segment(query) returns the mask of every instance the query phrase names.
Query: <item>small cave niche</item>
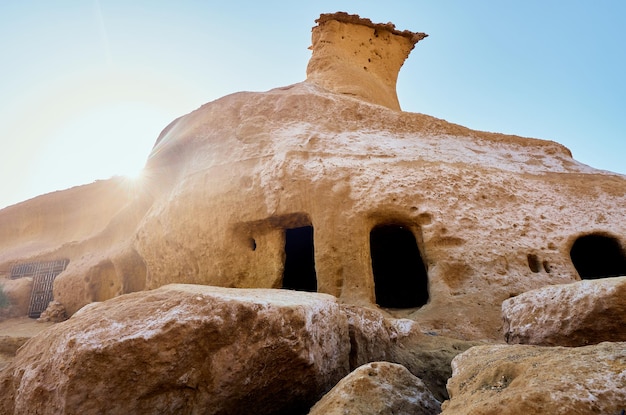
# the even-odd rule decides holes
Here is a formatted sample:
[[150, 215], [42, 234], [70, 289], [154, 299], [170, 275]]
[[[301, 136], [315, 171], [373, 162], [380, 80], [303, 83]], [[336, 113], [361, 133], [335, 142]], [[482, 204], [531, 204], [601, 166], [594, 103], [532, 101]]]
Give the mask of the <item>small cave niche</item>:
[[421, 256], [415, 236], [409, 228], [398, 224], [376, 225], [370, 232], [370, 247], [375, 289], [376, 302], [380, 307], [395, 308], [409, 308], [420, 307], [426, 304], [429, 299], [427, 271]]
[[603, 234], [594, 233], [582, 236], [577, 239], [572, 246], [570, 253], [571, 260], [581, 279], [596, 279], [609, 277], [622, 276], [626, 276], [626, 254], [616, 238]]
[[282, 284], [282, 288], [301, 291], [317, 292], [317, 281], [314, 258], [314, 240], [313, 236], [314, 230], [312, 226], [303, 226], [295, 228], [285, 229], [285, 259]]
[[533, 273], [539, 273], [541, 270], [541, 263], [537, 255], [533, 254], [528, 254], [527, 257], [528, 265], [530, 269]]

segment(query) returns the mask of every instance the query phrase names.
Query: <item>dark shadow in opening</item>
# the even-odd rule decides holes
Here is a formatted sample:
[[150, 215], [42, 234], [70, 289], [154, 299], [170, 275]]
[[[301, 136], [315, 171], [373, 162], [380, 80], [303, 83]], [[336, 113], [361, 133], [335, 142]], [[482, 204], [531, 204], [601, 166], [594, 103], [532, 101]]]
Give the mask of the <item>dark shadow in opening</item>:
[[305, 226], [285, 230], [285, 252], [286, 256], [284, 268], [282, 288], [302, 291], [317, 292], [317, 283], [314, 259], [313, 226]]
[[370, 233], [370, 246], [375, 288], [376, 303], [382, 307], [395, 308], [410, 308], [424, 306], [429, 300], [427, 269], [424, 264], [414, 235], [407, 227], [395, 225], [379, 225], [373, 228]]
[[539, 273], [541, 269], [541, 264], [536, 254], [528, 254], [527, 257], [528, 264], [530, 269], [533, 273]]
[[626, 254], [620, 245], [619, 241], [615, 238], [600, 234], [589, 234], [578, 238], [574, 243], [570, 251], [570, 256], [575, 267], [581, 279], [596, 279], [608, 277], [622, 276], [626, 275]]

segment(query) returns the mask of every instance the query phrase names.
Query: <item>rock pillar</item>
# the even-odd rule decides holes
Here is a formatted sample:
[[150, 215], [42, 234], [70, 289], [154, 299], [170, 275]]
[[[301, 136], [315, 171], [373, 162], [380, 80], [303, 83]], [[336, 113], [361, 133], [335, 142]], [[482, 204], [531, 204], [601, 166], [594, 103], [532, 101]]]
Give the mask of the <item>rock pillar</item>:
[[396, 110], [400, 110], [396, 89], [397, 76], [401, 67], [416, 43], [428, 35], [406, 31], [398, 31], [392, 23], [376, 24], [367, 19], [341, 12], [331, 14], [323, 14], [315, 21], [319, 24], [312, 29], [312, 56], [307, 68], [307, 81], [337, 93], [345, 94]]

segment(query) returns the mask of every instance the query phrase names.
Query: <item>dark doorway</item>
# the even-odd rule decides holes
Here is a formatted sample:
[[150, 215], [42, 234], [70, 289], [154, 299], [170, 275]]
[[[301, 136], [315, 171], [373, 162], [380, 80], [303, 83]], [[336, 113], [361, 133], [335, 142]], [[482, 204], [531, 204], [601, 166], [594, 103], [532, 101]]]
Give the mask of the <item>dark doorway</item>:
[[622, 276], [626, 276], [626, 254], [620, 245], [619, 241], [615, 238], [599, 234], [589, 234], [578, 238], [574, 243], [570, 251], [570, 256], [575, 267], [581, 279], [596, 279], [608, 277]]
[[382, 307], [395, 308], [410, 308], [423, 306], [429, 300], [427, 272], [420, 253], [415, 237], [409, 228], [399, 225], [380, 225], [373, 228], [370, 233], [370, 246], [375, 288], [376, 303]]
[[285, 230], [285, 252], [286, 256], [283, 277], [283, 288], [302, 291], [317, 292], [317, 283], [314, 259], [313, 226], [305, 226]]

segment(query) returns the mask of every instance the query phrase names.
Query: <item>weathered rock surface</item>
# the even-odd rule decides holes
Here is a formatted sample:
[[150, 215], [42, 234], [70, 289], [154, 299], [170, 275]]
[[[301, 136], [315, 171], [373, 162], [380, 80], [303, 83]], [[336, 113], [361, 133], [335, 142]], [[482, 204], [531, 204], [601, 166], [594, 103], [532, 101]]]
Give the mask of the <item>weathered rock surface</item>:
[[[288, 230], [311, 228], [315, 290], [339, 297], [343, 303], [374, 307], [381, 302], [376, 290], [382, 279], [372, 268], [371, 231], [378, 226], [406, 230], [420, 253], [411, 257], [412, 265], [425, 269], [425, 276], [398, 279], [389, 284], [388, 299], [399, 293], [412, 293], [422, 301], [405, 305], [387, 304], [389, 313], [416, 321], [426, 331], [467, 340], [501, 340], [501, 301], [541, 286], [578, 281], [579, 277], [570, 253], [576, 240], [593, 233], [619, 243], [626, 234], [626, 177], [577, 163], [566, 148], [554, 142], [472, 130], [425, 115], [398, 111], [394, 88], [398, 70], [420, 34], [399, 31], [387, 24], [380, 25], [344, 14], [323, 16], [313, 34], [313, 56], [305, 82], [261, 93], [238, 93], [213, 101], [169, 124], [159, 136], [145, 166], [143, 180], [132, 185], [118, 178], [39, 197], [0, 211], [0, 276], [5, 277], [15, 263], [69, 258], [69, 266], [54, 281], [54, 297], [72, 314], [88, 303], [176, 282], [245, 288], [280, 288], [286, 285]], [[593, 256], [582, 248], [581, 261]]]
[[356, 306], [342, 305], [342, 310], [348, 318], [351, 349], [350, 354], [350, 367], [352, 371], [368, 362], [384, 361], [400, 364], [407, 368], [411, 373], [421, 379], [438, 400], [442, 401], [448, 398], [446, 383], [452, 373], [451, 362], [455, 356], [480, 343], [471, 342], [423, 333], [417, 323], [408, 319], [398, 319], [388, 318], [376, 310]]
[[527, 292], [502, 302], [505, 338], [508, 343], [515, 343], [554, 346], [582, 346], [606, 341], [621, 342], [626, 341], [626, 277], [616, 277], [597, 280], [586, 280], [569, 284], [549, 286]]
[[421, 333], [414, 333], [413, 335], [401, 338], [391, 350], [389, 361], [403, 365], [414, 375], [422, 380], [438, 401], [443, 401], [449, 397], [446, 387], [447, 381], [452, 375], [451, 361], [458, 355], [472, 347], [484, 343], [464, 341], [443, 336], [430, 335]]
[[349, 373], [349, 347], [347, 319], [334, 298], [328, 295], [280, 290], [242, 290], [190, 285], [170, 285], [154, 291], [131, 294], [86, 307], [67, 321], [53, 326], [24, 345], [11, 365], [2, 372], [0, 413], [47, 414], [108, 413], [177, 414], [181, 413], [226, 414], [242, 413], [243, 408], [261, 414], [305, 411], [338, 381]]
[[[391, 357], [392, 348], [394, 347], [398, 339], [398, 333], [396, 328], [393, 324], [393, 320], [385, 318], [383, 314], [375, 310], [365, 308], [356, 306], [343, 305], [342, 310], [346, 315], [348, 319], [351, 348], [350, 353], [350, 368], [353, 370], [362, 365], [370, 362], [381, 361], [388, 361]], [[411, 320], [407, 320], [404, 332], [409, 332], [413, 330], [419, 331], [419, 326]]]
[[[159, 365], [173, 371], [173, 378], [181, 374], [178, 366], [188, 364], [198, 370], [191, 360], [203, 351], [190, 350], [183, 354], [175, 350], [189, 348], [187, 341], [196, 345], [196, 336], [209, 337], [226, 329], [202, 331], [202, 327], [228, 311], [223, 307], [216, 307], [211, 301], [223, 301], [224, 293], [243, 301], [263, 299], [283, 312], [293, 306], [299, 309], [299, 303], [306, 309], [317, 295], [280, 290], [240, 290], [193, 286], [192, 293], [188, 293], [188, 286], [167, 286], [155, 291], [134, 294], [86, 307], [65, 323], [57, 325], [36, 339], [15, 358], [15, 352], [29, 337], [21, 338], [19, 342], [3, 342], [7, 347], [1, 351], [3, 359], [0, 366], [15, 362], [4, 374], [3, 389], [14, 392], [3, 395], [3, 399], [22, 401], [32, 398], [43, 381], [57, 383], [62, 378], [61, 387], [71, 389], [77, 395], [89, 393], [89, 389], [77, 387], [75, 381], [98, 385], [103, 377], [112, 379], [112, 385], [98, 388], [110, 394], [112, 388], [124, 389], [123, 382], [137, 382], [136, 376], [118, 376], [117, 367], [126, 368], [124, 372], [145, 370], [145, 366]], [[328, 325], [339, 323], [335, 341], [342, 342], [343, 358], [334, 362], [345, 367], [345, 373], [366, 363], [379, 359], [404, 365], [414, 374], [422, 376], [424, 383], [439, 401], [447, 398], [445, 383], [451, 374], [450, 362], [452, 358], [476, 343], [436, 336], [422, 333], [418, 324], [411, 320], [387, 318], [377, 310], [348, 305], [338, 305], [331, 299], [332, 310], [338, 307], [340, 316], [335, 318], [313, 317], [316, 322], [324, 318], [323, 329], [336, 330]], [[252, 347], [248, 352], [240, 350], [241, 360], [247, 360], [246, 353], [255, 354], [261, 346], [249, 340], [249, 323], [245, 320], [240, 331], [236, 317], [229, 327], [233, 330], [220, 340], [225, 351], [234, 344], [239, 344], [241, 349]], [[184, 387], [167, 389], [168, 376], [157, 375], [158, 369], [152, 369], [147, 373], [166, 380], [158, 387], [173, 396], [186, 397], [191, 393]], [[245, 390], [250, 386], [247, 378], [233, 376], [229, 387]], [[21, 371], [28, 367], [30, 373], [37, 373], [36, 380], [23, 381]], [[92, 360], [108, 362], [110, 368], [84, 363]], [[290, 306], [280, 308], [285, 296], [292, 302]], [[141, 385], [138, 393], [143, 393], [154, 384]], [[0, 409], [11, 408], [14, 403], [2, 402]], [[33, 353], [46, 349], [44, 354], [33, 359]], [[151, 361], [150, 352], [163, 358]], [[223, 373], [223, 366], [219, 365], [215, 377]], [[294, 372], [297, 377], [302, 370], [297, 364]], [[328, 301], [328, 296], [320, 295], [322, 304]], [[275, 323], [255, 324], [262, 328]], [[35, 399], [34, 404], [45, 406], [43, 402]], [[165, 339], [170, 333], [176, 333], [174, 338]], [[90, 339], [86, 345], [82, 345], [81, 339]], [[288, 374], [291, 368], [283, 367], [282, 371]], [[238, 310], [234, 314], [245, 315], [245, 311]], [[276, 346], [266, 346], [266, 350], [275, 350]], [[140, 362], [131, 370], [132, 361]], [[196, 381], [201, 384], [201, 376], [197, 374]], [[265, 316], [271, 320], [279, 314]], [[150, 336], [142, 335], [147, 331], [152, 332]], [[241, 340], [235, 339], [241, 331]], [[206, 302], [198, 301], [198, 295]], [[59, 372], [56, 366], [65, 368]], [[271, 386], [267, 393], [272, 394]]]
[[18, 349], [27, 341], [48, 327], [53, 323], [39, 322], [27, 317], [19, 317], [21, 318], [0, 319], [0, 370], [7, 366], [13, 360]]
[[351, 96], [396, 110], [400, 110], [396, 89], [397, 76], [401, 67], [416, 43], [429, 35], [422, 33], [415, 33], [408, 31], [398, 31], [392, 23], [376, 24], [367, 19], [363, 19], [358, 16], [341, 13], [323, 14], [315, 21], [319, 24], [312, 31], [312, 44], [310, 48], [313, 52], [307, 68], [307, 81], [334, 92]]
[[52, 322], [56, 323], [64, 321], [68, 318], [66, 311], [64, 307], [60, 302], [56, 301], [51, 301], [46, 309], [41, 314], [37, 321], [42, 322]]
[[13, 359], [17, 350], [31, 337], [8, 336], [4, 335], [0, 335], [0, 370], [6, 367]]
[[346, 414], [361, 415], [412, 415], [416, 414], [433, 415], [440, 413], [441, 405], [420, 379], [412, 375], [404, 366], [386, 362], [373, 362], [359, 367], [343, 379], [311, 409], [309, 415], [342, 415]]
[[[55, 261], [59, 259], [69, 259], [69, 267], [54, 280], [58, 290], [54, 299], [61, 300], [70, 315], [89, 302], [100, 301], [122, 294], [145, 289], [146, 265], [133, 248], [131, 239], [141, 218], [149, 207], [158, 191], [159, 186], [142, 184], [123, 178], [116, 177], [48, 194], [0, 210], [0, 276], [4, 285], [25, 279], [12, 280], [8, 279], [12, 267], [20, 263]], [[32, 286], [32, 279], [26, 279], [31, 281], [31, 286], [19, 285], [19, 295], [27, 299], [20, 315], [26, 315]]]
[[[444, 382], [450, 375], [452, 358], [480, 340], [501, 341], [501, 303], [538, 287], [622, 274], [626, 229], [626, 177], [577, 163], [566, 148], [554, 142], [472, 130], [425, 115], [401, 112], [394, 86], [403, 61], [424, 34], [396, 30], [394, 26], [340, 13], [321, 16], [313, 33], [312, 57], [305, 82], [261, 93], [238, 93], [216, 100], [172, 122], [158, 137], [139, 183], [116, 178], [46, 195], [0, 210], [0, 277], [16, 312], [24, 313], [31, 289], [30, 280], [8, 281], [12, 266], [26, 262], [69, 259], [69, 266], [54, 281], [54, 296], [73, 317], [27, 342], [14, 359], [11, 355], [25, 337], [6, 339], [0, 354], [0, 366], [13, 359], [0, 374], [0, 413], [239, 413], [242, 405], [258, 414], [304, 411], [352, 368], [375, 359], [401, 363], [440, 399], [445, 398]], [[446, 413], [617, 413], [624, 408], [624, 343], [602, 344], [590, 348], [572, 349], [507, 346], [474, 348], [455, 359]], [[600, 333], [583, 331], [595, 317], [606, 332], [615, 323], [602, 308], [620, 296], [606, 287], [602, 295], [569, 293], [564, 311], [537, 298], [508, 322], [509, 341], [563, 343], [563, 333], [577, 344], [599, 341]], [[374, 269], [373, 245], [392, 245], [417, 272], [390, 282]], [[306, 272], [314, 281], [287, 278], [293, 245], [306, 245]], [[216, 285], [225, 287], [310, 289], [339, 297], [281, 291], [242, 291], [193, 286], [162, 286], [173, 283]], [[374, 229], [387, 228], [404, 236], [372, 243]], [[610, 246], [614, 257], [601, 257], [610, 267], [598, 267], [599, 244]], [[303, 228], [312, 237], [294, 242], [288, 236]], [[392, 321], [374, 310], [384, 304], [386, 316], [402, 317]], [[510, 308], [527, 297], [519, 296], [507, 303]], [[400, 294], [411, 301], [392, 302]], [[114, 297], [147, 289], [154, 291]], [[567, 315], [582, 320], [574, 325]]]
[[514, 345], [480, 346], [473, 348], [453, 359], [453, 375], [447, 384], [451, 399], [443, 404], [443, 415], [523, 415], [546, 414], [579, 415], [598, 414], [620, 414], [626, 407], [626, 343], [612, 343], [606, 342], [598, 345], [575, 348]]

